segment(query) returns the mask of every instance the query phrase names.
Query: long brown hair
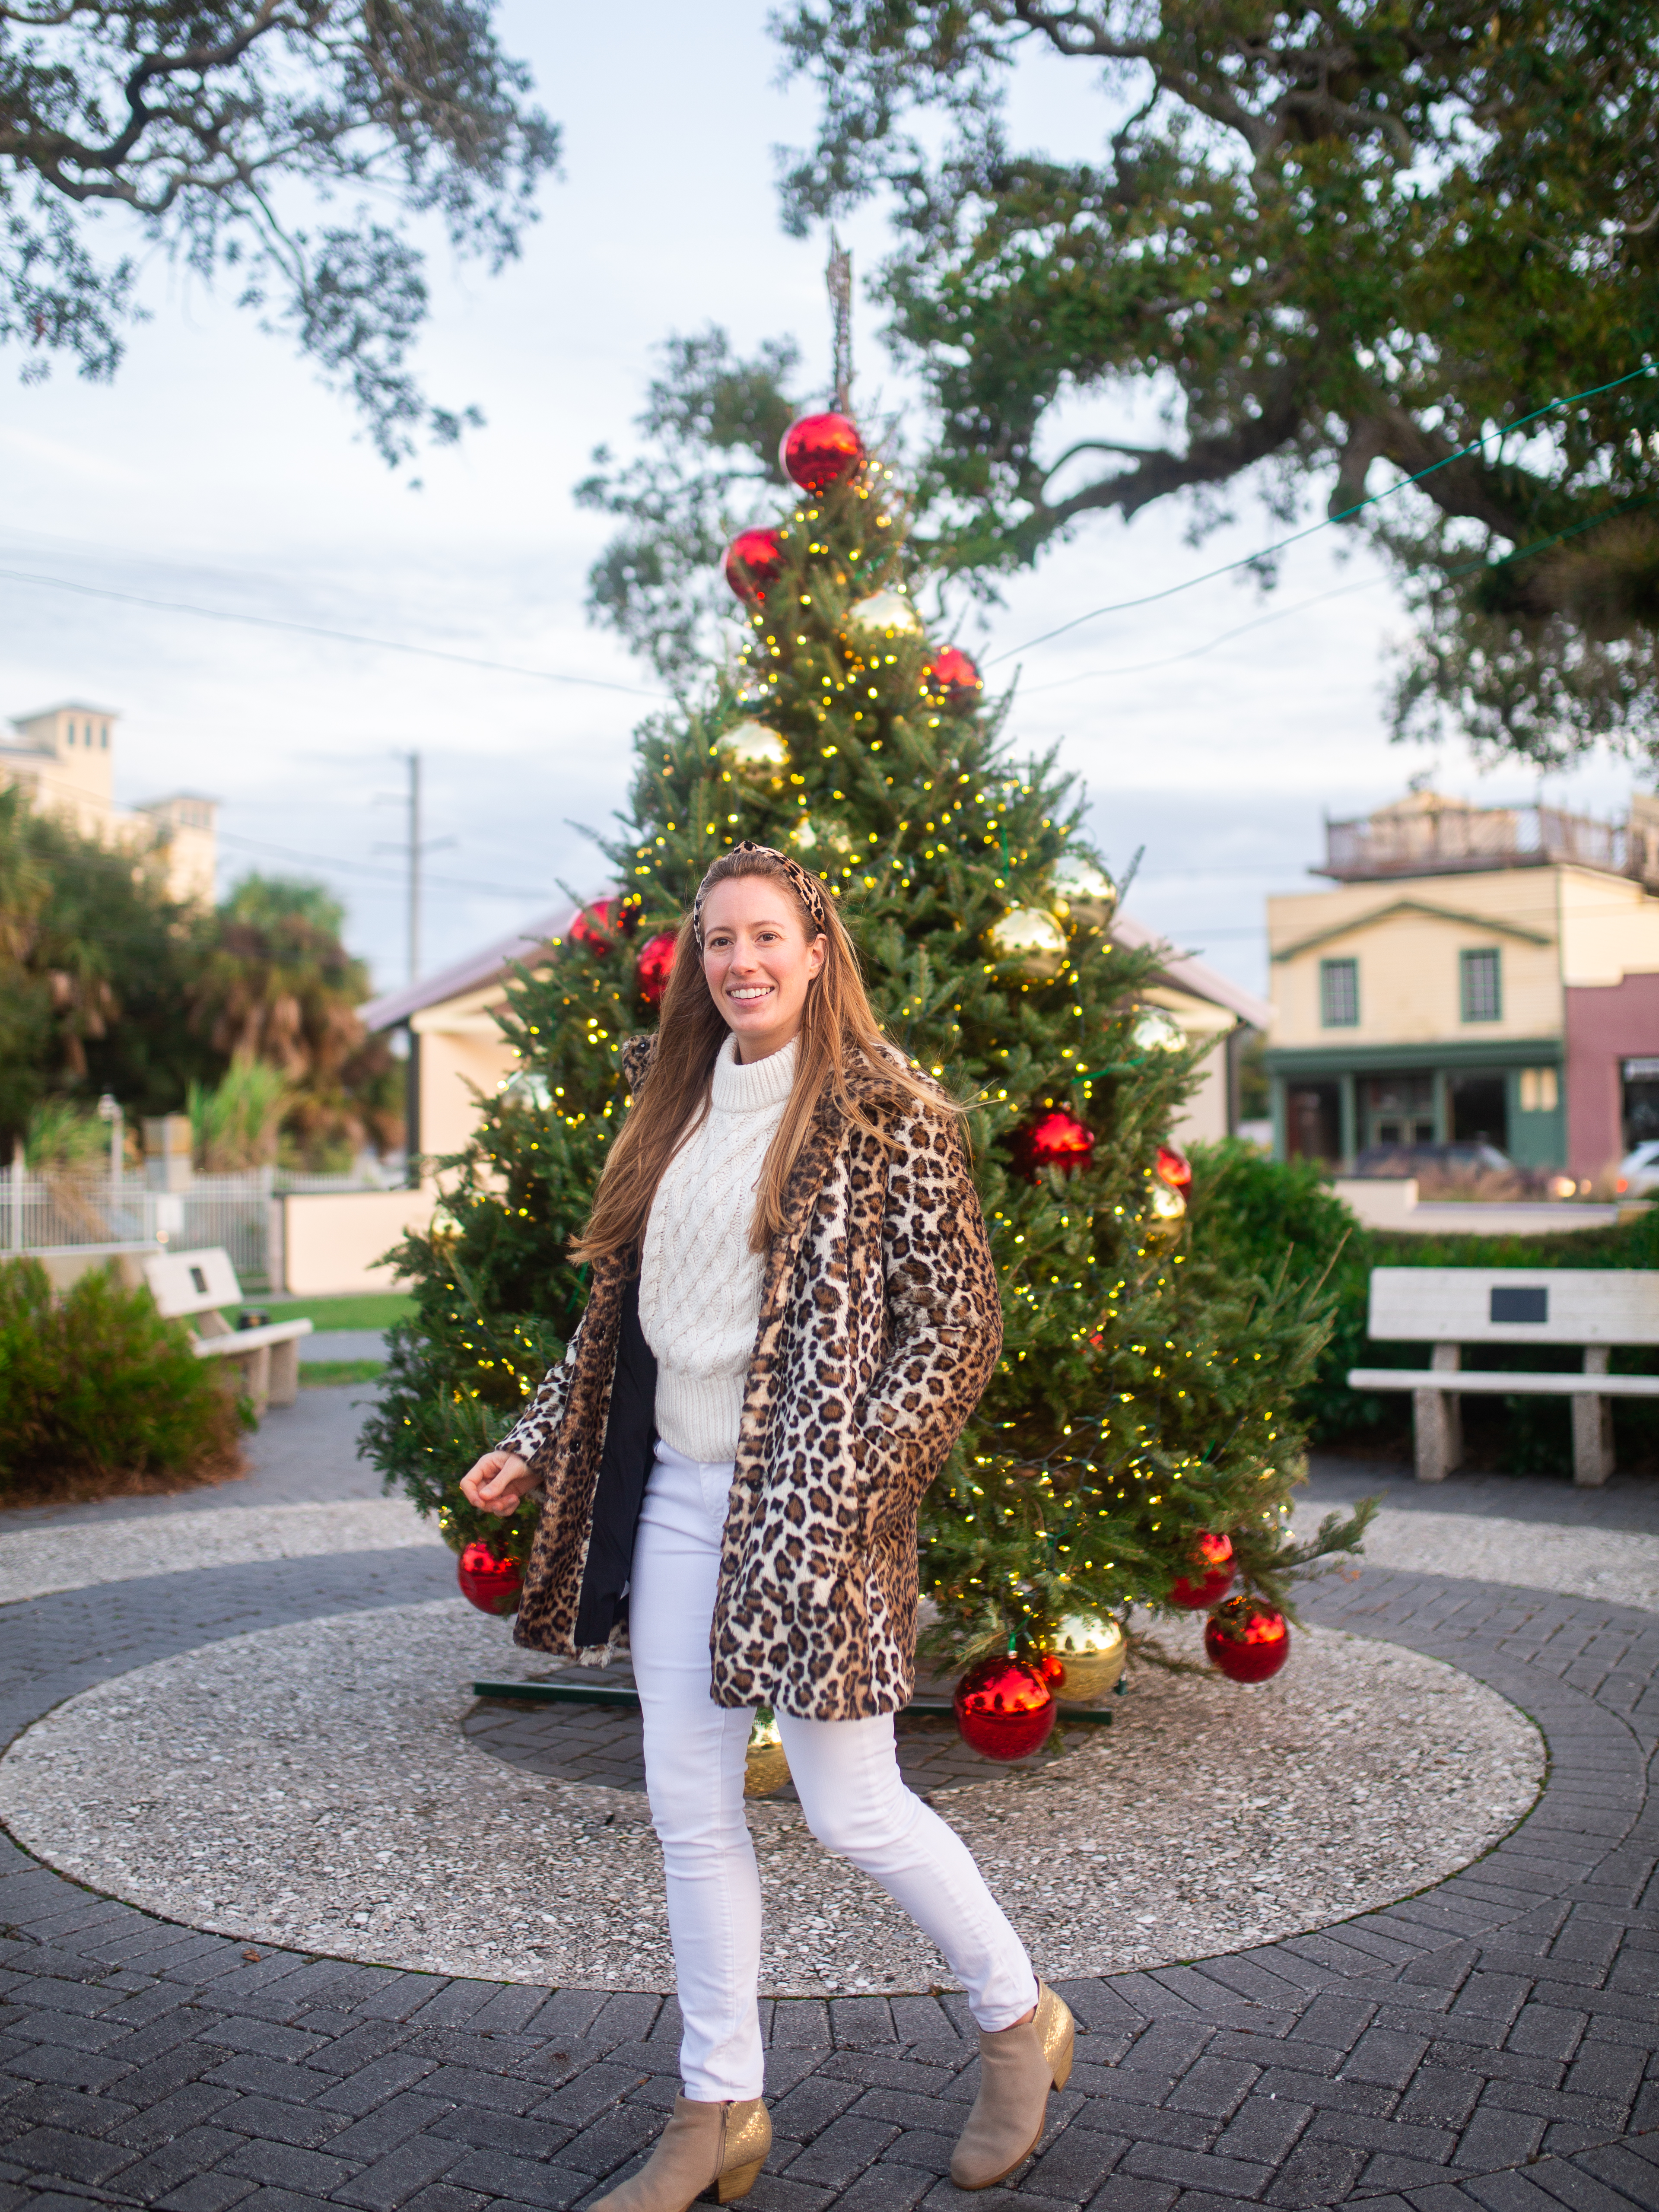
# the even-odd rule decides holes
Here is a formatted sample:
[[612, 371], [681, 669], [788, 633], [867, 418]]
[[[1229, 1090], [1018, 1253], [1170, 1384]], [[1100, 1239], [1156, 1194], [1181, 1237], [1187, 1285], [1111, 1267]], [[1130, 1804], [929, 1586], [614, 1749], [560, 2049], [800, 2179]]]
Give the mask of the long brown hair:
[[868, 999], [855, 950], [825, 887], [786, 856], [753, 846], [722, 855], [704, 877], [694, 909], [681, 922], [650, 1071], [610, 1151], [588, 1220], [570, 1249], [583, 1262], [630, 1250], [641, 1244], [659, 1182], [674, 1153], [710, 1111], [714, 1066], [731, 1031], [708, 986], [702, 963], [697, 915], [715, 884], [748, 876], [776, 880], [793, 902], [808, 945], [821, 933], [828, 944], [823, 966], [809, 982], [799, 1032], [792, 1091], [760, 1176], [750, 1246], [761, 1252], [782, 1224], [784, 1189], [825, 1090], [845, 1120], [881, 1136], [880, 1126], [848, 1090], [849, 1073], [876, 1074], [892, 1094], [912, 1097], [936, 1113], [951, 1114], [953, 1103], [885, 1039]]

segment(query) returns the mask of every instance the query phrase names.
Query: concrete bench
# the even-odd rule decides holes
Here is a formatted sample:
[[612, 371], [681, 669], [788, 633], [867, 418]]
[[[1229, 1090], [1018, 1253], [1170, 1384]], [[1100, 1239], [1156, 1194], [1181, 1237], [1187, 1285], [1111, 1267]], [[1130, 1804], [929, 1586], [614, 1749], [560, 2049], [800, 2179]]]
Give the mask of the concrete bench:
[[[1463, 1462], [1461, 1397], [1470, 1395], [1568, 1396], [1571, 1401], [1575, 1483], [1599, 1487], [1613, 1470], [1612, 1398], [1659, 1396], [1659, 1376], [1611, 1375], [1607, 1370], [1611, 1346], [1659, 1345], [1659, 1275], [1644, 1270], [1498, 1270], [1383, 1267], [1371, 1271], [1368, 1334], [1376, 1341], [1430, 1341], [1433, 1346], [1430, 1370], [1355, 1368], [1346, 1376], [1350, 1389], [1413, 1392], [1417, 1479], [1438, 1482]], [[1565, 1344], [1584, 1347], [1582, 1374], [1461, 1370], [1462, 1344]]]
[[299, 1340], [313, 1333], [312, 1321], [302, 1318], [233, 1330], [218, 1309], [241, 1302], [242, 1292], [228, 1255], [220, 1247], [195, 1251], [157, 1253], [143, 1262], [143, 1274], [159, 1311], [166, 1317], [192, 1319], [193, 1347], [198, 1358], [232, 1360], [239, 1368], [242, 1389], [261, 1418], [268, 1404], [291, 1405], [298, 1398]]

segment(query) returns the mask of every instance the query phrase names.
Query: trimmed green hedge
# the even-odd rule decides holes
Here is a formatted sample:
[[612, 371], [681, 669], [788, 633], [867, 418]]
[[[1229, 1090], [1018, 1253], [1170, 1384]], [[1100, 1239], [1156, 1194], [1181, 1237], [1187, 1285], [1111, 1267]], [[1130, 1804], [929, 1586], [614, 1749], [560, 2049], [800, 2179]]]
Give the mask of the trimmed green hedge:
[[210, 1363], [196, 1358], [183, 1324], [161, 1319], [148, 1291], [125, 1289], [106, 1270], [94, 1269], [57, 1297], [40, 1262], [25, 1259], [0, 1265], [0, 1505], [18, 1505], [66, 1498], [173, 1489], [225, 1479], [240, 1472], [243, 1408]]
[[[1540, 1268], [1659, 1267], [1659, 1208], [1616, 1227], [1522, 1237], [1387, 1232], [1365, 1230], [1308, 1161], [1275, 1162], [1237, 1141], [1193, 1147], [1192, 1231], [1195, 1250], [1242, 1271], [1269, 1277], [1282, 1265], [1297, 1279], [1325, 1274], [1334, 1300], [1333, 1328], [1315, 1380], [1302, 1398], [1316, 1443], [1352, 1448], [1370, 1443], [1381, 1453], [1409, 1453], [1410, 1401], [1407, 1394], [1362, 1395], [1349, 1391], [1344, 1377], [1353, 1365], [1412, 1367], [1427, 1364], [1427, 1344], [1373, 1344], [1365, 1334], [1370, 1271], [1377, 1266]], [[1463, 1401], [1470, 1463], [1515, 1473], [1565, 1474], [1571, 1466], [1569, 1401], [1520, 1396]], [[1616, 1451], [1621, 1469], [1659, 1468], [1659, 1401], [1623, 1401], [1614, 1404]], [[1573, 1370], [1581, 1362], [1571, 1347], [1493, 1346], [1464, 1354], [1471, 1367]], [[1614, 1352], [1613, 1371], [1659, 1373], [1659, 1348]]]

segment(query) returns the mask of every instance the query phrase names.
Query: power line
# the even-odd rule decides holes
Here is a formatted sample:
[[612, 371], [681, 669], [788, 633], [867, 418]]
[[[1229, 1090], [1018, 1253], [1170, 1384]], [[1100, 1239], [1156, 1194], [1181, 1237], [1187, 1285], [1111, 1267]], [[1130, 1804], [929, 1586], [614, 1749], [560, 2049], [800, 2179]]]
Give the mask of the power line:
[[1146, 672], [1200, 658], [1218, 647], [1261, 627], [1299, 614], [1331, 599], [1377, 587], [1391, 580], [1385, 576], [1375, 576], [1334, 587], [1288, 607], [1273, 610], [1211, 639], [1199, 646], [1148, 662], [1093, 672], [1022, 690], [1020, 698], [1027, 699], [1080, 682], [1106, 680]]
[[1291, 860], [1280, 864], [1257, 863], [1225, 866], [1199, 865], [1186, 868], [1138, 872], [1135, 880], [1138, 884], [1160, 882], [1228, 881], [1249, 876], [1285, 877], [1299, 872], [1314, 872], [1307, 864]]
[[503, 663], [490, 659], [338, 630], [285, 618], [206, 608], [32, 573], [0, 569], [0, 579], [37, 585], [157, 611], [184, 613], [218, 622], [249, 625], [444, 661], [454, 665], [568, 685], [601, 689], [638, 697], [665, 699], [667, 694], [611, 681]]
[[[1021, 696], [1029, 698], [1079, 682], [1109, 680], [1152, 671], [1200, 658], [1216, 647], [1264, 625], [1298, 614], [1334, 598], [1376, 587], [1391, 580], [1385, 575], [1336, 586], [1285, 608], [1274, 610], [1182, 652], [1148, 662], [1109, 670], [1097, 670], [1024, 690]], [[1653, 505], [1651, 498], [1627, 502], [1492, 559], [1483, 555], [1442, 572], [1442, 581], [1453, 582], [1478, 570], [1493, 569], [1529, 557], [1609, 520]]]
[[1048, 642], [1101, 617], [1146, 607], [1271, 556], [1423, 480], [1492, 442], [1505, 438], [1540, 416], [1615, 389], [1655, 372], [1650, 364], [1595, 387], [1554, 399], [1515, 421], [1474, 441], [1425, 468], [1290, 536], [1208, 571], [1145, 595], [1097, 608], [994, 657], [988, 666]]
[[[317, 854], [229, 832], [219, 831], [219, 842], [269, 854], [307, 865], [342, 871], [354, 879], [369, 878], [376, 887], [398, 888], [407, 893], [407, 872], [378, 869], [355, 858]], [[534, 887], [512, 888], [423, 874], [424, 883], [480, 896], [511, 899], [521, 904], [538, 899], [554, 900], [559, 894]]]

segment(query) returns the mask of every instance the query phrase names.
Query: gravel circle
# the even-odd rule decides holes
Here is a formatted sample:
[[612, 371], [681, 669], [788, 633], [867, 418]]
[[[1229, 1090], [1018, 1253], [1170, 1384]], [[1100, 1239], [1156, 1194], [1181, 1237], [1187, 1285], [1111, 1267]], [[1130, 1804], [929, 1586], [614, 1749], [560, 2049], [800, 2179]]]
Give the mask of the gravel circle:
[[[667, 1991], [673, 1986], [659, 1850], [638, 1793], [543, 1778], [494, 1759], [462, 1736], [474, 1676], [526, 1680], [549, 1664], [510, 1645], [507, 1626], [448, 1599], [312, 1620], [218, 1642], [112, 1679], [67, 1701], [25, 1732], [0, 1761], [0, 1815], [21, 1844], [62, 1873], [139, 1907], [225, 1936], [387, 1966], [483, 1978]], [[1453, 1668], [1387, 1644], [1314, 1630], [1273, 1681], [1254, 1687], [1139, 1668], [1109, 1731], [1074, 1726], [1060, 1752], [934, 1794], [933, 1801], [972, 1848], [1042, 1972], [1051, 1978], [1109, 1973], [1226, 1952], [1327, 1925], [1435, 1884], [1486, 1850], [1531, 1808], [1545, 1774], [1541, 1739], [1514, 1706]], [[956, 1987], [939, 1957], [868, 1878], [821, 1850], [793, 1804], [750, 1805], [767, 1907], [762, 1989], [780, 1996]]]
[[[422, 1520], [405, 1499], [392, 1498], [250, 1506], [218, 1504], [87, 1523], [0, 1529], [0, 1604], [99, 1583], [274, 1559], [436, 1545], [435, 1523]], [[1368, 1565], [1536, 1588], [1659, 1611], [1659, 1534], [1603, 1527], [1565, 1527], [1492, 1515], [1383, 1509], [1368, 1533], [1364, 1557]], [[1309, 1534], [1334, 1502], [1304, 1496], [1297, 1504], [1297, 1531]]]

